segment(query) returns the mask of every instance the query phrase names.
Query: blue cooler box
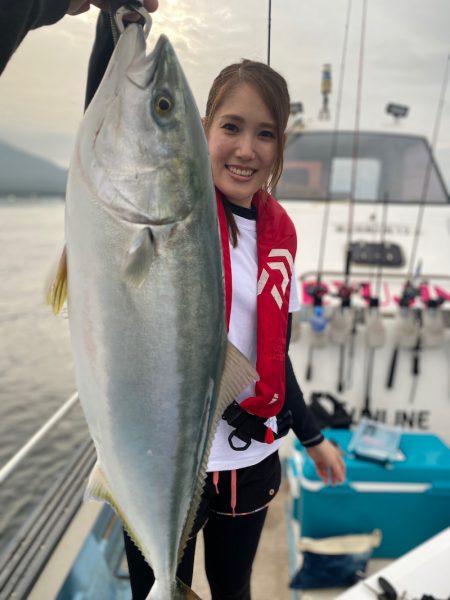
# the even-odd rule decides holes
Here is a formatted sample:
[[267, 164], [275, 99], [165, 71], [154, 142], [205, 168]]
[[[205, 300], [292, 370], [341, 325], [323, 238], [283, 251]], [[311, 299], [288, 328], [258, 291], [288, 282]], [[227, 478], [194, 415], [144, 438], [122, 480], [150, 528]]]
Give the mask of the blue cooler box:
[[295, 457], [290, 466], [300, 465], [298, 476], [300, 492], [300, 501], [294, 501], [294, 514], [299, 516], [302, 536], [317, 538], [359, 533], [368, 533], [379, 528], [382, 532], [382, 544], [372, 554], [377, 557], [398, 557], [450, 525], [450, 449], [434, 434], [406, 433], [401, 436], [400, 447], [404, 459], [386, 465], [359, 459], [348, 453], [347, 449], [353, 433], [348, 430], [323, 430], [324, 435], [338, 445], [343, 452], [347, 470], [347, 481], [336, 486], [325, 486], [318, 476], [312, 460], [296, 440], [295, 447]]

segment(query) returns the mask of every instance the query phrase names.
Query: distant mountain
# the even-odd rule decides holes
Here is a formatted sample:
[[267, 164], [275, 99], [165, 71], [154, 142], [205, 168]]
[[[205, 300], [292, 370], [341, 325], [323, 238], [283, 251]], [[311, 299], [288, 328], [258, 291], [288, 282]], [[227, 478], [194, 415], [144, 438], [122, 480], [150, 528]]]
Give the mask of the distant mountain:
[[67, 176], [67, 170], [61, 168], [47, 160], [18, 149], [4, 143], [0, 141], [0, 195], [6, 195], [11, 194], [20, 196], [37, 195], [57, 195], [64, 196]]

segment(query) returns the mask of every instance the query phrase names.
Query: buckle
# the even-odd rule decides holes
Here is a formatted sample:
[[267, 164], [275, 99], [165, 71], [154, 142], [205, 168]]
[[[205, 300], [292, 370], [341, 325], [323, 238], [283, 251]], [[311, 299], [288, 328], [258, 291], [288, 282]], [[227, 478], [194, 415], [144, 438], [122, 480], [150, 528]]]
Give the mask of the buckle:
[[233, 401], [225, 410], [222, 416], [222, 418], [226, 420], [230, 425], [243, 413], [243, 409], [240, 406], [236, 401]]

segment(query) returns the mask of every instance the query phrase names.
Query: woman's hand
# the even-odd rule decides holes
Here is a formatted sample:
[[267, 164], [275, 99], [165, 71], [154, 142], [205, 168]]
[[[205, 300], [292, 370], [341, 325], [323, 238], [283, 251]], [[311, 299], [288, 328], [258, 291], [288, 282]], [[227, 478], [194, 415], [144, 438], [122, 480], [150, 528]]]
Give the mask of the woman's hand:
[[331, 443], [325, 439], [319, 444], [310, 448], [306, 448], [306, 450], [313, 461], [318, 474], [325, 483], [334, 485], [337, 483], [341, 483], [345, 480], [346, 474], [346, 469], [339, 450]]
[[[68, 9], [66, 14], [72, 15], [76, 15], [85, 12], [89, 10], [91, 5], [94, 5], [103, 10], [108, 10], [108, 0], [70, 0]], [[153, 12], [157, 10], [158, 6], [158, 0], [144, 0], [143, 3], [144, 8], [149, 12]]]

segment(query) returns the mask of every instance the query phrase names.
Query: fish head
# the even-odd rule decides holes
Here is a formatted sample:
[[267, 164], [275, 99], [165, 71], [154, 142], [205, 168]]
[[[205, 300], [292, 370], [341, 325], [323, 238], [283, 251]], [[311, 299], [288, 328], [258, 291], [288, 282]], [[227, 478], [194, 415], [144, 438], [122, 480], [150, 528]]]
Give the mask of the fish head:
[[147, 55], [145, 38], [140, 26], [132, 23], [124, 32], [118, 42], [103, 80], [86, 114], [90, 135], [84, 137], [84, 147], [80, 151], [83, 168], [99, 202], [117, 217], [135, 223], [153, 225], [165, 225], [179, 222], [187, 217], [205, 194], [204, 189], [213, 190], [207, 145], [199, 113], [195, 101], [175, 52], [168, 38], [162, 35], [151, 53]]

